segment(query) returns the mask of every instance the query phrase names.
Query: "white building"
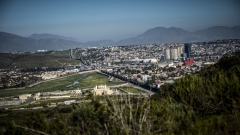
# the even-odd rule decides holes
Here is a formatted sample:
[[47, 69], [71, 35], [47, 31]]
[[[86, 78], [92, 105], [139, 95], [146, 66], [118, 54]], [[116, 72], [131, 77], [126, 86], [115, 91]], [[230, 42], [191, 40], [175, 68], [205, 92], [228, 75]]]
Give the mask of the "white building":
[[119, 94], [118, 91], [114, 90], [116, 91], [113, 90], [109, 90], [111, 89], [106, 86], [107, 85], [102, 85], [98, 86], [96, 85], [93, 91], [92, 90], [93, 95], [108, 95]]
[[63, 104], [68, 105], [75, 103], [77, 102], [74, 100], [66, 100], [68, 101], [64, 101]]
[[33, 96], [30, 94], [22, 94], [24, 95], [19, 95], [19, 99], [22, 100], [28, 99], [26, 98]]
[[25, 100], [18, 100], [14, 101], [0, 101], [0, 106], [14, 105], [19, 105], [27, 101]]
[[81, 94], [82, 93], [81, 90], [71, 90], [71, 93], [74, 94]]

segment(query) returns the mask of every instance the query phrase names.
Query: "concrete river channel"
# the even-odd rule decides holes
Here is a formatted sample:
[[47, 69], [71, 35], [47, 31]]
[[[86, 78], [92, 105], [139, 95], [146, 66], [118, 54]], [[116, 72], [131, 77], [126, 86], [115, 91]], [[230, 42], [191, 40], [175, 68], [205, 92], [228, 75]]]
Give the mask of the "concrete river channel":
[[79, 83], [79, 81], [86, 77], [88, 75], [86, 74], [85, 73], [83, 77], [79, 79], [74, 81], [73, 84], [68, 85], [66, 86], [67, 88], [75, 85]]

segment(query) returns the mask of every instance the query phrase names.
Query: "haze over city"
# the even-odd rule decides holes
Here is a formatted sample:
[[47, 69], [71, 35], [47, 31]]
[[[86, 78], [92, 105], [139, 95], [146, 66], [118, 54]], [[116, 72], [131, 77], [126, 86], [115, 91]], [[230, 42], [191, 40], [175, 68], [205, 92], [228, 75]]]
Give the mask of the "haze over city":
[[194, 1], [187, 0], [181, 1], [173, 0], [169, 1], [165, 0], [159, 1], [152, 0], [152, 1], [77, 1], [49, 1], [45, 0], [39, 1], [22, 0], [22, 1], [13, 0], [9, 1], [0, 1], [0, 31], [11, 33], [26, 37], [34, 33], [39, 33], [37, 34], [46, 33], [55, 34], [63, 36], [75, 38], [82, 42], [105, 39], [108, 39], [118, 41], [125, 38], [134, 37], [142, 33], [151, 28], [158, 27], [177, 27], [191, 32], [202, 29], [214, 26], [226, 26], [231, 27], [240, 25], [240, 3], [236, 0], [228, 0], [212, 1], [214, 0]]

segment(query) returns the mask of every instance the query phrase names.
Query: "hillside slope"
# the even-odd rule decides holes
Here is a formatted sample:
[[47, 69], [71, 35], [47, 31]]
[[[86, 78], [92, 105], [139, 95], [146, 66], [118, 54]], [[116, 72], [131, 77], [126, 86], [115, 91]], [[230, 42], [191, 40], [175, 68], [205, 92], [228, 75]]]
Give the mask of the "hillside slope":
[[83, 47], [83, 43], [79, 42], [72, 41], [61, 39], [56, 38], [44, 39], [39, 39], [39, 40], [28, 38], [23, 37], [8, 33], [2, 32], [0, 32], [0, 52], [5, 52], [24, 51], [28, 51], [47, 50], [55, 50], [68, 49], [80, 47]]
[[[181, 126], [184, 130], [183, 129], [184, 134], [189, 133], [196, 132], [200, 134], [240, 134], [240, 123], [237, 121], [240, 117], [240, 56], [240, 52], [236, 52], [231, 54], [226, 54], [222, 57], [218, 63], [212, 66], [207, 67], [203, 69], [198, 73], [187, 76], [178, 80], [172, 85], [168, 85], [160, 89], [158, 93], [152, 97], [156, 101], [167, 101], [169, 105], [173, 103], [177, 105], [183, 105], [188, 108], [192, 111], [189, 116], [185, 116], [181, 123], [186, 126]], [[181, 113], [186, 113], [187, 110], [182, 110]]]
[[216, 26], [212, 27], [194, 32], [189, 32], [179, 28], [172, 27], [168, 28], [160, 27], [153, 28], [148, 30], [144, 33], [138, 36], [131, 38], [121, 40], [115, 44], [120, 45], [126, 45], [143, 44], [162, 43], [179, 43], [198, 42], [209, 41], [219, 39], [233, 39], [240, 38], [240, 28], [239, 26], [231, 27], [219, 26]]
[[24, 68], [43, 67], [56, 67], [70, 65], [78, 65], [79, 63], [77, 60], [73, 59], [69, 59], [68, 51], [63, 51], [65, 52], [61, 55], [57, 55], [60, 53], [53, 51], [45, 53], [26, 54], [14, 54], [4, 53], [0, 53], [0, 69], [17, 68]]

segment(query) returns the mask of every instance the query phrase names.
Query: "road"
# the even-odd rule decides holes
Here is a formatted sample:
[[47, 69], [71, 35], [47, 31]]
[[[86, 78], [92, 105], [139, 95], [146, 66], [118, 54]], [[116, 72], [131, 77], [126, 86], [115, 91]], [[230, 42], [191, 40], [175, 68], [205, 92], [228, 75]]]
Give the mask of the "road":
[[[139, 87], [138, 87], [134, 85], [130, 86], [133, 87], [134, 87], [134, 88], [142, 90], [150, 94], [151, 95], [155, 94], [155, 93], [146, 89]], [[102, 71], [96, 70], [96, 72], [109, 76], [110, 76], [110, 75], [100, 72]], [[113, 87], [115, 86], [110, 86]], [[117, 87], [119, 87], [118, 85]]]
[[155, 93], [146, 89], [139, 87], [133, 85], [132, 87], [131, 85], [131, 87], [142, 90], [150, 94], [151, 95], [155, 94]]

